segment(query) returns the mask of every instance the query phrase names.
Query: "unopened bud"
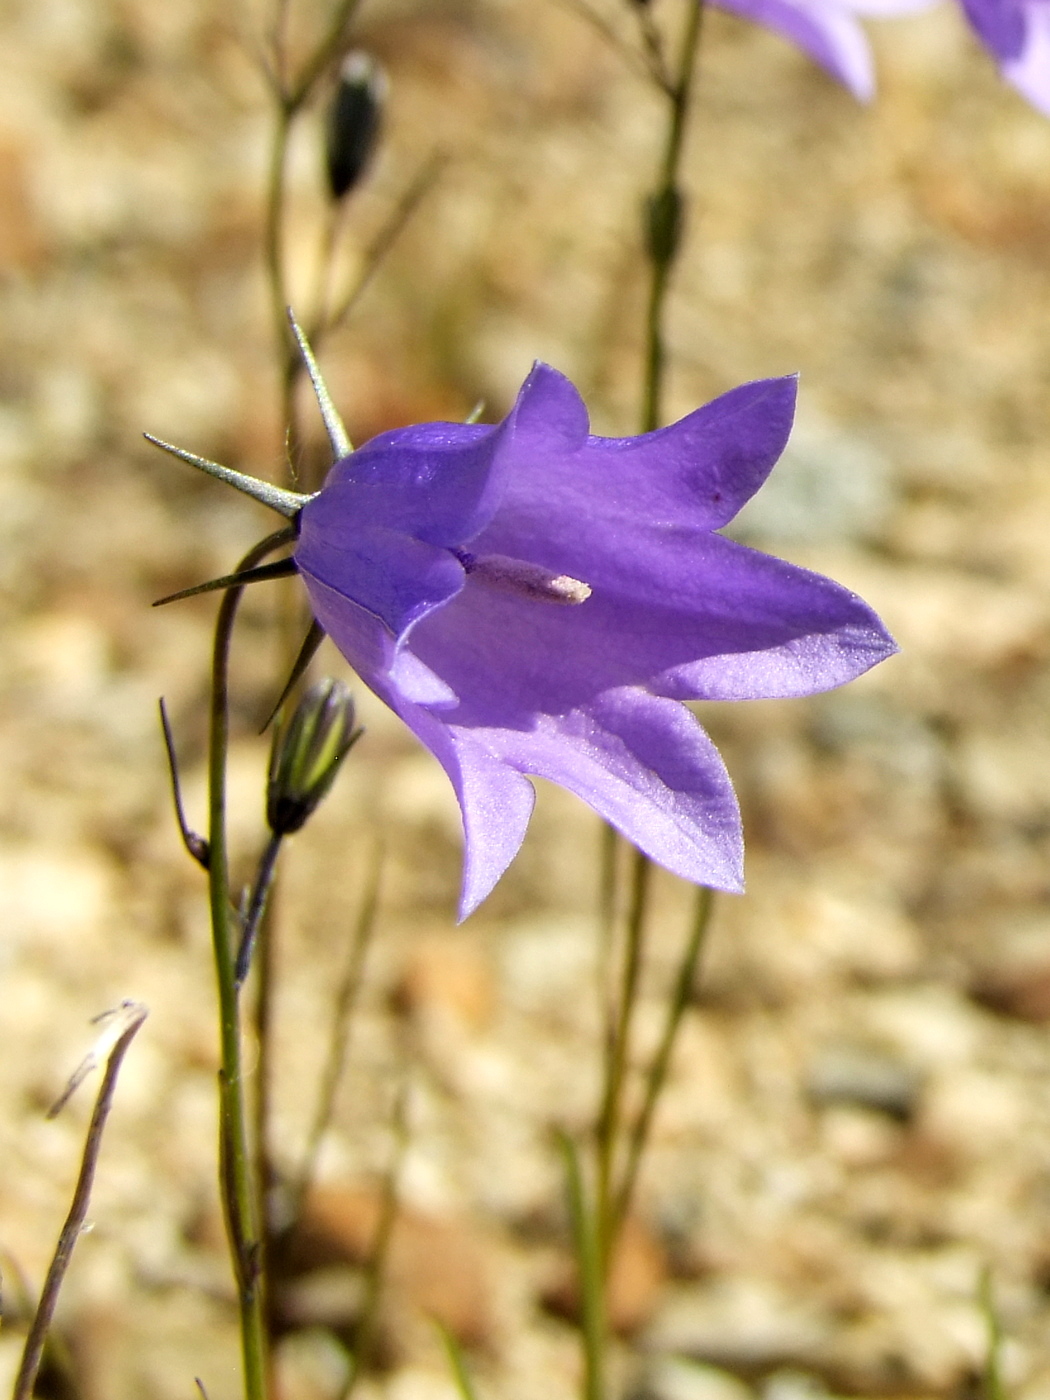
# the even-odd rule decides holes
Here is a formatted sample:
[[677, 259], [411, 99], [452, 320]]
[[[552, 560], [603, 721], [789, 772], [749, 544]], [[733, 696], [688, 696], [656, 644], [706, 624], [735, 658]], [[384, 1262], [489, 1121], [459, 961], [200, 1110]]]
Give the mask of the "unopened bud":
[[326, 164], [330, 191], [334, 200], [340, 200], [360, 179], [370, 160], [377, 143], [388, 82], [383, 71], [372, 57], [362, 51], [352, 51], [344, 60], [328, 115], [326, 135]]
[[267, 822], [276, 835], [288, 835], [301, 828], [330, 790], [343, 760], [363, 731], [354, 729], [354, 703], [348, 688], [337, 680], [327, 678], [310, 687], [301, 698], [289, 723], [278, 727], [272, 744], [267, 794]]

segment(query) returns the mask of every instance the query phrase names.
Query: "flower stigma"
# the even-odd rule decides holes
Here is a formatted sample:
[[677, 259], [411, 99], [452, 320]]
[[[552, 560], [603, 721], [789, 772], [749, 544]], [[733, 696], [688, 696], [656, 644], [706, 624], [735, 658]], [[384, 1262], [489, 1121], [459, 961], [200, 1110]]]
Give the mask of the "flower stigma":
[[500, 554], [475, 555], [463, 550], [452, 551], [467, 573], [497, 590], [522, 596], [531, 600], [564, 605], [579, 605], [591, 597], [592, 589], [588, 584], [569, 575], [557, 574], [541, 566]]

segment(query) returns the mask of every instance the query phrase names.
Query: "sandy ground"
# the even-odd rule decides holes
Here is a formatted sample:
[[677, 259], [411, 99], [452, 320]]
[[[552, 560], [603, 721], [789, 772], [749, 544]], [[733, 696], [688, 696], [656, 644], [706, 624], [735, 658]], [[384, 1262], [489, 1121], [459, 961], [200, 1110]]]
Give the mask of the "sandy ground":
[[[719, 903], [706, 966], [659, 1118], [624, 1274], [617, 1383], [640, 1400], [786, 1400], [833, 1395], [971, 1395], [986, 1347], [976, 1281], [990, 1267], [1005, 1335], [1004, 1369], [1012, 1397], [1050, 1395], [1050, 731], [1049, 473], [1050, 126], [1007, 90], [949, 6], [876, 28], [881, 96], [865, 110], [774, 37], [712, 14], [687, 174], [696, 198], [672, 315], [673, 413], [751, 377], [801, 370], [798, 431], [766, 495], [739, 528], [746, 539], [847, 582], [879, 608], [903, 654], [846, 691], [806, 702], [711, 707], [703, 716], [725, 752], [746, 812], [749, 895]], [[0, 1246], [5, 1284], [0, 1373], [17, 1365], [23, 1290], [38, 1286], [66, 1205], [90, 1102], [83, 1092], [55, 1122], [42, 1115], [94, 1037], [89, 1018], [128, 995], [152, 1009], [124, 1072], [85, 1237], [65, 1292], [60, 1325], [84, 1400], [236, 1392], [235, 1322], [215, 1206], [215, 1030], [204, 891], [173, 830], [155, 705], [165, 694], [176, 725], [191, 815], [203, 821], [203, 720], [211, 603], [150, 611], [152, 598], [226, 570], [267, 526], [260, 512], [146, 448], [143, 429], [257, 474], [278, 474], [283, 444], [260, 248], [270, 113], [252, 53], [265, 15], [205, 0], [8, 0], [0, 19], [0, 751], [5, 797], [0, 815]], [[404, 1200], [378, 1370], [358, 1394], [424, 1400], [453, 1393], [426, 1311], [442, 1308], [470, 1345], [483, 1396], [559, 1400], [577, 1388], [577, 1339], [543, 1301], [558, 1293], [565, 1230], [551, 1126], [587, 1127], [596, 1095], [597, 820], [567, 795], [545, 788], [525, 850], [494, 896], [459, 932], [453, 928], [459, 857], [457, 813], [438, 766], [362, 695], [368, 732], [325, 811], [291, 851], [281, 898], [277, 1142], [289, 1169], [304, 1143], [338, 981], [377, 832], [387, 849], [378, 923], [333, 1132], [320, 1163], [332, 1265], [298, 1288], [279, 1364], [289, 1400], [336, 1396], [344, 1365], [333, 1335], [352, 1316], [380, 1178], [395, 1155], [394, 1104], [405, 1102]], [[387, 66], [393, 87], [382, 154], [345, 221], [346, 277], [433, 150], [448, 154], [441, 175], [344, 330], [325, 347], [325, 369], [356, 441], [387, 425], [466, 414], [479, 397], [498, 415], [537, 356], [567, 371], [584, 390], [599, 432], [635, 426], [643, 284], [636, 247], [637, 204], [655, 166], [659, 103], [572, 9], [450, 0], [439, 6], [372, 0], [354, 32]], [[258, 847], [263, 746], [252, 726], [277, 684], [269, 600], [254, 596], [237, 658], [234, 843], [246, 862]], [[313, 287], [323, 201], [313, 120], [292, 153], [294, 299]], [[650, 1044], [688, 914], [688, 892], [660, 877], [640, 1038]]]

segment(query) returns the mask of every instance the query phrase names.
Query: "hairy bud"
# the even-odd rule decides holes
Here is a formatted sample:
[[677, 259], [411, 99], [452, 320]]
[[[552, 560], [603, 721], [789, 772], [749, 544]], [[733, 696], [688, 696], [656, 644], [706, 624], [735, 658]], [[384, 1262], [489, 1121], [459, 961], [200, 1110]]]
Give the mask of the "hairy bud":
[[354, 729], [354, 703], [348, 688], [337, 680], [327, 678], [311, 686], [302, 696], [288, 725], [278, 725], [272, 745], [267, 792], [267, 821], [276, 835], [288, 835], [301, 828], [330, 790], [343, 760], [363, 731]]

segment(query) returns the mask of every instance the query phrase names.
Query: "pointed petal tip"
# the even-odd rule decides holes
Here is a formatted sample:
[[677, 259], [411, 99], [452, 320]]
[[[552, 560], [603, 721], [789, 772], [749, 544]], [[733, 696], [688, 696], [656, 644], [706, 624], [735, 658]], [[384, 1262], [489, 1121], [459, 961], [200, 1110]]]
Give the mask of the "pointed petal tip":
[[[461, 924], [474, 913], [488, 898], [510, 865], [520, 847], [520, 837], [513, 850], [502, 850], [495, 861], [486, 858], [487, 853], [478, 850], [479, 834], [468, 835], [465, 828], [464, 843], [464, 861], [460, 894], [457, 911], [456, 924]], [[530, 794], [528, 805], [531, 813], [532, 797], [531, 783], [529, 784]]]
[[582, 398], [575, 386], [563, 373], [542, 361], [536, 360], [522, 385], [507, 420], [516, 430], [558, 439], [560, 447], [571, 448], [583, 445], [590, 431], [589, 414]]

